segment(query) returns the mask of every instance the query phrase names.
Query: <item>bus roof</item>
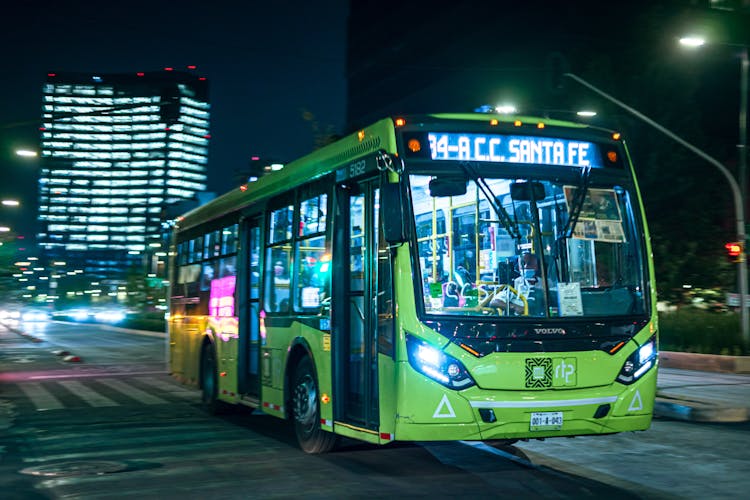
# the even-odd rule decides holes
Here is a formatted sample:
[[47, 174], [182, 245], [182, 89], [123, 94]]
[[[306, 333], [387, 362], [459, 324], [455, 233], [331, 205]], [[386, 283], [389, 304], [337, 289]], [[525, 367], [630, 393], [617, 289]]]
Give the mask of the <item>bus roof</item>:
[[285, 165], [283, 169], [264, 175], [257, 180], [238, 187], [178, 218], [179, 224], [183, 229], [223, 215], [256, 201], [273, 196], [295, 186], [321, 177], [334, 171], [344, 163], [361, 156], [380, 150], [395, 152], [394, 123], [391, 118], [386, 118], [308, 154]]

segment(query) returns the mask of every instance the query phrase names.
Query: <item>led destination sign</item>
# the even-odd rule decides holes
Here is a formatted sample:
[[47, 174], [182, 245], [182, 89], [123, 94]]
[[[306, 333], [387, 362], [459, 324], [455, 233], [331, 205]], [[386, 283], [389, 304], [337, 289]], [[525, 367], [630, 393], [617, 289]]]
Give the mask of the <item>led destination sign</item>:
[[459, 160], [553, 165], [583, 167], [603, 167], [598, 145], [590, 142], [544, 137], [505, 135], [448, 133], [428, 133], [431, 156], [432, 160]]

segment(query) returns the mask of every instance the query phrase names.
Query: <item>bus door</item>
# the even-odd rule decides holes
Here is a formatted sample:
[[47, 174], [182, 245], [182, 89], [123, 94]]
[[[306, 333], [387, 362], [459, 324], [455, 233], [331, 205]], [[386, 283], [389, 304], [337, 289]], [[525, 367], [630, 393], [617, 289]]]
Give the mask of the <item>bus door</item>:
[[241, 338], [246, 339], [244, 346], [245, 378], [246, 384], [243, 392], [255, 396], [259, 395], [259, 338], [260, 290], [260, 268], [261, 245], [260, 218], [256, 217], [247, 220], [248, 250], [245, 256], [248, 260], [245, 269], [247, 274], [246, 281], [248, 285], [247, 298], [246, 317], [240, 319], [245, 330]]
[[334, 235], [334, 266], [333, 295], [334, 303], [332, 312], [333, 330], [335, 395], [335, 420], [370, 430], [377, 430], [379, 425], [378, 405], [377, 338], [377, 250], [379, 189], [376, 179], [354, 182], [338, 185], [337, 202], [338, 223]]

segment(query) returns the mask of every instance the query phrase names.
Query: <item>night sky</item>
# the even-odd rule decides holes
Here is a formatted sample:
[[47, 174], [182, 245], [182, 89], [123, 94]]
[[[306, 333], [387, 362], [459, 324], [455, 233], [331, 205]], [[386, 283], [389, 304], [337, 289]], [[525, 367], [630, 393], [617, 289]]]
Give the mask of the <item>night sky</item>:
[[[345, 133], [348, 0], [210, 1], [205, 0], [104, 2], [39, 0], [14, 3], [13, 9], [0, 15], [0, 38], [4, 62], [0, 88], [0, 196], [20, 196], [24, 206], [18, 216], [24, 221], [8, 221], [22, 233], [34, 234], [38, 161], [20, 159], [12, 153], [18, 147], [38, 148], [42, 87], [48, 72], [131, 73], [197, 65], [198, 73], [209, 78], [212, 111], [207, 189], [220, 195], [238, 184], [236, 173], [245, 167], [251, 155], [285, 163], [314, 149], [314, 129], [330, 133]], [[438, 68], [440, 79], [472, 61], [466, 57], [497, 45], [515, 58], [479, 61], [501, 67], [543, 67], [544, 58], [524, 60], [530, 45], [540, 47], [539, 54], [565, 49], [566, 44], [583, 45], [575, 72], [584, 70], [590, 47], [606, 46], [614, 72], [594, 72], [592, 81], [629, 104], [643, 104], [642, 112], [688, 135], [684, 136], [731, 166], [736, 164], [738, 73], [737, 58], [724, 46], [689, 53], [676, 47], [675, 36], [694, 21], [684, 17], [693, 1], [634, 0], [614, 15], [606, 3], [581, 0], [562, 5], [558, 2], [491, 3], [475, 0], [458, 3], [446, 0], [403, 2], [392, 0], [357, 0], [352, 15], [359, 14], [360, 23], [352, 35], [359, 49], [357, 61], [366, 69], [376, 63], [372, 89], [355, 78], [352, 89], [365, 109], [379, 118], [390, 112], [406, 112], [405, 102], [421, 112], [468, 110], [491, 101], [500, 88], [511, 87], [508, 72], [495, 72], [474, 80], [495, 90], [471, 94], [468, 82], [444, 80], [445, 95], [417, 100], [419, 78], [426, 79], [427, 91], [433, 82], [427, 77], [403, 68]], [[700, 112], [690, 124], [682, 116], [685, 103], [672, 100], [672, 90], [694, 89], [694, 104]], [[610, 108], [601, 114], [602, 125], [621, 129], [622, 111]], [[712, 179], [709, 183], [727, 186], [719, 174], [691, 156], [688, 160]], [[495, 26], [480, 23], [490, 11], [509, 24]], [[657, 19], [640, 6], [661, 4], [661, 17]], [[398, 82], [391, 96], [377, 85]], [[461, 100], [456, 109], [448, 107], [445, 94]], [[0, 208], [0, 224], [7, 223], [9, 209]], [[652, 73], [658, 69], [662, 80], [662, 95]], [[478, 46], [471, 35], [474, 31], [485, 33]], [[742, 19], [716, 10], [713, 17]], [[618, 80], [616, 75], [626, 76], [631, 92]], [[386, 109], [375, 104], [379, 99], [397, 109]], [[738, 24], [740, 33], [745, 41], [750, 31]], [[572, 95], [582, 90], [571, 85], [566, 92]], [[455, 11], [465, 11], [466, 19], [455, 18]], [[419, 50], [420, 46], [437, 52], [431, 55]], [[537, 102], [541, 95], [535, 92], [529, 98]], [[514, 93], [528, 88], [515, 84]], [[642, 127], [632, 119], [623, 123]], [[405, 47], [400, 61], [395, 55]]]
[[313, 126], [340, 133], [344, 125], [346, 90], [345, 75], [347, 0], [302, 1], [298, 0], [264, 1], [141, 1], [115, 2], [45, 1], [15, 2], [12, 10], [4, 12], [0, 24], [0, 38], [4, 69], [0, 84], [0, 166], [7, 179], [0, 188], [0, 196], [16, 195], [21, 190], [24, 204], [35, 203], [36, 173], [29, 171], [34, 167], [11, 154], [16, 147], [38, 148], [42, 87], [48, 71], [71, 71], [108, 73], [154, 71], [170, 66], [178, 70], [196, 64], [198, 73], [209, 78], [212, 117], [207, 188], [220, 194], [234, 187], [233, 173], [246, 165], [251, 154], [286, 162], [305, 154], [314, 148]]

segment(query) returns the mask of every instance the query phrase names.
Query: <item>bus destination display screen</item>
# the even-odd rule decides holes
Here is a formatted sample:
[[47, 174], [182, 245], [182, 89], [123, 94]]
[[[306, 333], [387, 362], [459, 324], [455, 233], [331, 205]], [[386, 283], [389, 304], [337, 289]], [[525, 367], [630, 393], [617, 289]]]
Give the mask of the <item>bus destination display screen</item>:
[[428, 133], [431, 158], [435, 160], [502, 162], [525, 164], [540, 164], [579, 167], [603, 167], [599, 146], [592, 142], [533, 136], [462, 133], [436, 133]]

